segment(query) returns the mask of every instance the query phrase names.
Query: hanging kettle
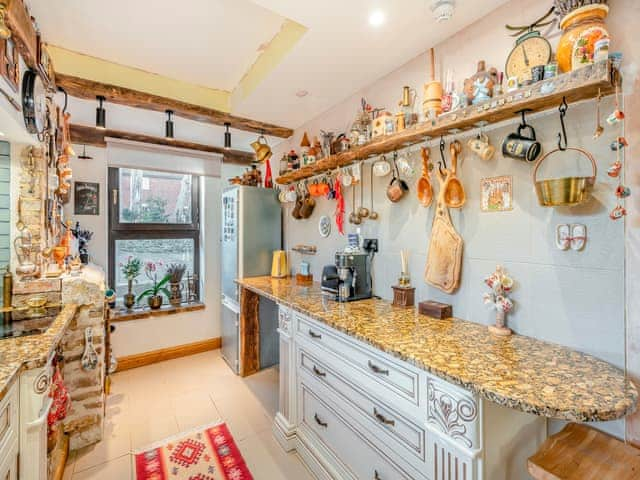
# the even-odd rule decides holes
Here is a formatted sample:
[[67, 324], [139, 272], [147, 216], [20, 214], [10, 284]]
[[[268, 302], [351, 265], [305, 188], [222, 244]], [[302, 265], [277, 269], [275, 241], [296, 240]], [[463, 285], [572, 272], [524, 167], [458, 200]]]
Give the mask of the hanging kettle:
[[250, 144], [254, 151], [255, 152], [257, 161], [261, 163], [268, 159], [272, 154], [271, 148], [270, 148], [264, 135], [260, 135], [257, 140]]

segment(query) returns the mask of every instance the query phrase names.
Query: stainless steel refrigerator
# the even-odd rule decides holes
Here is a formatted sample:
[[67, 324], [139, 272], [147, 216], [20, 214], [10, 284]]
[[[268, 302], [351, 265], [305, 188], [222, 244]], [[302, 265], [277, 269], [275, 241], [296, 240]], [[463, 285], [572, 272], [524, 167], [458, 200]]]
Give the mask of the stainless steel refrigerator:
[[[239, 373], [239, 287], [234, 281], [238, 278], [269, 275], [271, 270], [272, 251], [281, 249], [282, 240], [281, 225], [281, 208], [274, 190], [253, 187], [234, 186], [224, 189], [222, 197], [221, 268], [222, 298], [221, 306], [222, 340], [221, 351], [223, 357], [235, 373]], [[261, 351], [260, 357], [261, 367], [266, 367], [277, 363], [277, 306], [272, 302], [261, 299], [260, 309]]]

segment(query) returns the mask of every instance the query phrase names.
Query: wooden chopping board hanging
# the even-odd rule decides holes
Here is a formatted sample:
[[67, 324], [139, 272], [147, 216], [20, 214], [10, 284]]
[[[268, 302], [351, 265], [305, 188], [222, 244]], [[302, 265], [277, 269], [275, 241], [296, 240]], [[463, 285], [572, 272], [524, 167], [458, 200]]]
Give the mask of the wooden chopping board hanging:
[[427, 257], [427, 263], [425, 273], [425, 282], [447, 293], [453, 293], [459, 286], [462, 261], [463, 241], [453, 226], [448, 208], [445, 201], [445, 185], [450, 173], [447, 169], [436, 169], [436, 175], [440, 186]]

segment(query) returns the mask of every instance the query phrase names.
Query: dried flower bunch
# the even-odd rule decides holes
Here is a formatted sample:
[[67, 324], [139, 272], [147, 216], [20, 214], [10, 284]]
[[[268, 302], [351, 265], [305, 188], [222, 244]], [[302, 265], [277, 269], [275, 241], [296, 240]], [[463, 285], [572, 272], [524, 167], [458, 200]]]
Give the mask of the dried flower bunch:
[[170, 264], [167, 268], [167, 273], [170, 277], [170, 283], [180, 283], [185, 272], [187, 268], [185, 264]]
[[584, 6], [596, 4], [607, 4], [609, 0], [554, 0], [555, 13], [560, 16], [564, 16], [576, 9]]
[[512, 310], [514, 304], [512, 300], [508, 298], [508, 294], [514, 289], [514, 281], [501, 266], [497, 266], [496, 271], [485, 279], [485, 284], [493, 290], [489, 293], [486, 293], [483, 298], [484, 303], [499, 311], [506, 313]]

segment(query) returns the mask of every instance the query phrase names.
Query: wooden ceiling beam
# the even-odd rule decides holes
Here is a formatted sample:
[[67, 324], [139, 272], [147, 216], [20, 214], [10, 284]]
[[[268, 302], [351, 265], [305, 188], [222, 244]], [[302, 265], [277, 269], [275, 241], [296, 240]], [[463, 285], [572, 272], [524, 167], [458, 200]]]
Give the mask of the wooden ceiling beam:
[[232, 128], [242, 131], [246, 131], [283, 138], [289, 138], [293, 133], [292, 129], [235, 116], [228, 113], [170, 98], [109, 84], [81, 78], [56, 72], [56, 85], [61, 87], [71, 96], [84, 99], [94, 99], [98, 96], [104, 96], [107, 102], [143, 109], [161, 112], [172, 110], [177, 116], [201, 122], [222, 126], [226, 123], [230, 123]]
[[255, 161], [255, 157], [252, 153], [235, 150], [228, 150], [221, 147], [214, 146], [174, 139], [170, 139], [109, 129], [102, 129], [95, 127], [76, 124], [70, 124], [70, 134], [72, 143], [88, 145], [104, 148], [107, 145], [106, 138], [115, 138], [151, 144], [174, 147], [222, 155], [224, 163], [231, 163], [247, 165]]

